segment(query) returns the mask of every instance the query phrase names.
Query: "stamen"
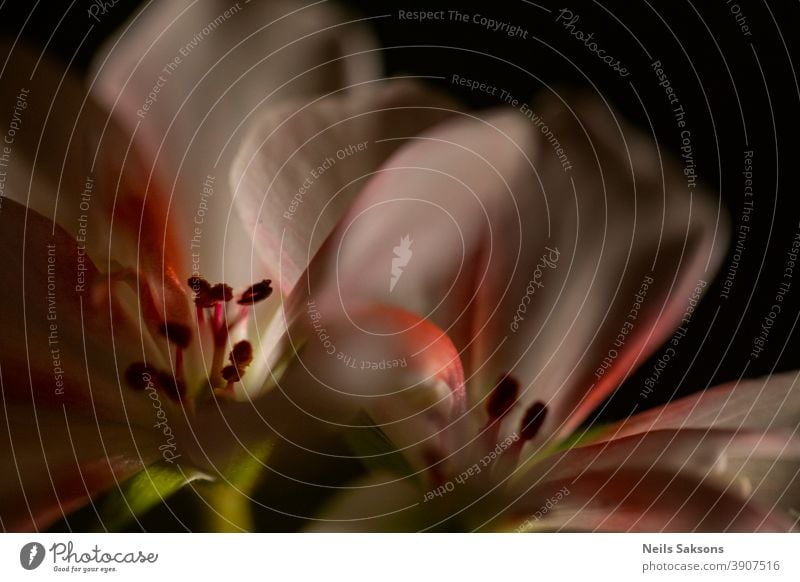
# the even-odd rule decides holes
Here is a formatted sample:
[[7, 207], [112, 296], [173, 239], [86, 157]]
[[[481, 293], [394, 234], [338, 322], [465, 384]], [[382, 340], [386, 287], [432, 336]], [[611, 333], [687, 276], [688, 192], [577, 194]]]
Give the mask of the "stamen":
[[215, 332], [215, 336], [217, 344], [224, 343], [227, 339], [227, 328], [225, 328], [225, 334], [221, 333], [223, 329], [223, 316], [224, 316], [222, 304], [218, 303], [214, 306], [213, 321], [212, 319]]
[[501, 480], [511, 473], [519, 464], [522, 451], [526, 443], [534, 439], [538, 434], [544, 423], [547, 413], [547, 408], [545, 404], [541, 402], [536, 402], [527, 409], [523, 417], [520, 428], [518, 431], [519, 438], [513, 442], [509, 448], [503, 452], [500, 458], [496, 463], [493, 472]]
[[237, 303], [241, 305], [252, 305], [268, 298], [272, 294], [271, 279], [266, 279], [254, 284], [243, 292]]
[[194, 293], [199, 293], [210, 288], [208, 281], [201, 277], [197, 276], [193, 276], [188, 279], [187, 283]]
[[221, 372], [222, 377], [228, 384], [228, 390], [232, 390], [232, 384], [241, 380], [245, 373], [246, 369], [253, 360], [253, 351], [251, 343], [245, 340], [236, 343], [229, 356], [231, 364], [224, 367]]
[[488, 397], [486, 404], [486, 409], [491, 421], [501, 419], [512, 409], [516, 402], [519, 391], [519, 385], [518, 381], [507, 373], [502, 375]]
[[221, 373], [224, 380], [227, 382], [231, 383], [240, 381], [244, 373], [244, 370], [239, 369], [235, 366], [231, 365], [228, 365], [223, 368]]
[[497, 443], [503, 418], [509, 413], [516, 403], [519, 391], [519, 382], [508, 373], [504, 373], [500, 377], [486, 400], [486, 410], [489, 417], [486, 424], [481, 431], [480, 443], [483, 450], [491, 450]]
[[190, 328], [178, 322], [172, 321], [160, 324], [159, 331], [167, 340], [181, 348], [186, 349], [190, 345], [192, 337], [192, 332]]
[[158, 377], [159, 385], [164, 393], [168, 395], [172, 399], [178, 402], [182, 401], [186, 395], [186, 384], [181, 380], [175, 378], [172, 374], [161, 372]]
[[175, 362], [175, 377], [181, 381], [185, 380], [184, 379], [184, 351], [181, 347], [176, 347]]
[[536, 402], [528, 408], [523, 418], [519, 432], [522, 441], [528, 441], [533, 440], [538, 434], [544, 423], [547, 413], [547, 408], [545, 404], [541, 402]]
[[423, 461], [427, 464], [426, 471], [431, 480], [431, 486], [437, 487], [444, 484], [446, 481], [442, 465], [443, 458], [440, 452], [433, 448], [426, 448], [423, 452]]
[[170, 398], [179, 402], [185, 397], [186, 393], [185, 383], [181, 380], [175, 379], [172, 374], [160, 371], [153, 366], [148, 365], [142, 362], [137, 362], [129, 366], [124, 375], [126, 382], [131, 388], [141, 391], [146, 389], [151, 390], [157, 390], [165, 394]]
[[206, 280], [200, 277], [190, 277], [187, 282], [194, 293], [194, 301], [196, 306], [200, 308], [206, 308], [213, 307], [221, 303], [225, 303], [229, 301], [233, 298], [233, 291], [231, 287], [223, 283], [219, 283], [213, 286]]
[[158, 371], [152, 366], [148, 365], [143, 362], [137, 362], [128, 367], [124, 375], [125, 380], [128, 386], [136, 390], [145, 390], [150, 386], [154, 386], [153, 382], [157, 379]]
[[253, 361], [253, 352], [252, 345], [247, 340], [242, 340], [235, 344], [229, 358], [232, 364], [238, 368], [242, 369], [247, 367]]
[[[238, 296], [236, 308], [229, 309], [228, 303], [234, 299], [234, 293], [231, 287], [223, 283], [213, 284], [198, 275], [185, 280], [193, 294], [192, 299], [195, 305], [198, 340], [202, 349], [210, 341], [211, 352], [210, 365], [206, 365], [207, 382], [215, 394], [230, 396], [233, 392], [233, 384], [241, 380], [246, 370], [253, 360], [253, 347], [248, 341], [237, 342], [228, 354], [230, 364], [226, 366], [225, 357], [233, 330], [245, 325], [252, 306], [270, 296], [272, 292], [271, 280], [265, 279], [252, 285]], [[172, 320], [165, 323], [159, 318], [157, 331], [175, 346], [174, 373], [164, 373], [152, 368], [145, 369], [140, 366], [131, 370], [128, 382], [139, 388], [145, 387], [142, 380], [136, 378], [146, 371], [151, 384], [175, 400], [183, 401], [187, 393], [195, 394], [194, 385], [188, 386], [187, 380], [194, 382], [196, 378], [192, 371], [184, 369], [191, 362], [198, 360], [183, 353], [193, 341], [192, 329], [185, 324]], [[159, 315], [152, 300], [154, 314]], [[204, 362], [210, 361], [203, 357]]]

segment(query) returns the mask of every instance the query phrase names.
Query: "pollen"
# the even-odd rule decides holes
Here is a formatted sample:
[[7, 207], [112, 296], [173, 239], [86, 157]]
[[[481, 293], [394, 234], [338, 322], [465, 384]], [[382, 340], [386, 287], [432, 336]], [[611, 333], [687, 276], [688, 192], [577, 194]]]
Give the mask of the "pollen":
[[250, 342], [243, 340], [235, 344], [229, 356], [230, 365], [225, 366], [222, 370], [223, 379], [230, 384], [241, 380], [247, 368], [253, 360], [253, 350]]
[[491, 421], [503, 418], [513, 407], [517, 400], [519, 392], [519, 384], [517, 380], [507, 373], [501, 375], [486, 401], [486, 409]]
[[166, 395], [171, 399], [179, 402], [185, 397], [186, 393], [185, 385], [180, 379], [176, 379], [174, 375], [166, 372], [161, 371], [154, 367], [143, 362], [135, 362], [128, 367], [124, 375], [125, 382], [131, 388], [138, 391], [157, 391]]
[[158, 372], [154, 367], [141, 362], [137, 362], [129, 366], [124, 375], [124, 378], [127, 385], [137, 391], [144, 390], [153, 385], [153, 379], [157, 377]]
[[190, 328], [180, 323], [172, 321], [168, 321], [159, 326], [159, 332], [170, 342], [180, 348], [185, 349], [190, 345], [192, 337], [192, 333]]
[[525, 441], [533, 440], [539, 433], [544, 423], [547, 413], [547, 408], [545, 404], [541, 402], [536, 402], [528, 408], [522, 420], [519, 432], [521, 438]]
[[241, 305], [252, 305], [268, 298], [272, 294], [273, 290], [271, 285], [272, 281], [270, 279], [266, 279], [252, 285], [246, 290], [242, 294], [238, 300], [237, 303]]
[[192, 277], [188, 280], [188, 284], [194, 293], [193, 301], [198, 308], [209, 308], [221, 303], [228, 303], [233, 297], [233, 291], [231, 287], [223, 283], [212, 285], [206, 280], [201, 277]]
[[272, 294], [271, 280], [265, 279], [248, 287], [238, 295], [237, 301], [233, 301], [235, 295], [233, 289], [225, 283], [213, 284], [201, 276], [194, 276], [186, 279], [196, 311], [196, 328], [174, 320], [168, 320], [158, 325], [157, 332], [169, 342], [174, 349], [168, 369], [157, 367], [141, 362], [131, 364], [124, 374], [125, 383], [135, 391], [156, 390], [183, 405], [210, 393], [216, 396], [230, 397], [234, 395], [233, 384], [241, 380], [254, 358], [253, 346], [248, 340], [233, 342], [232, 335], [241, 335], [242, 328], [246, 328], [253, 305], [268, 298]]

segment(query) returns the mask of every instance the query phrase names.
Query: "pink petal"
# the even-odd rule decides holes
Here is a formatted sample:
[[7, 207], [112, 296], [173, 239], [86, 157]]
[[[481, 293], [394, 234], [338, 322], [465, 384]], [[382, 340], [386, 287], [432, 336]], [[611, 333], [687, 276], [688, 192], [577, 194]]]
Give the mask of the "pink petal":
[[[71, 410], [37, 410], [6, 404], [0, 419], [0, 443], [5, 452], [0, 457], [0, 468], [4, 476], [0, 484], [0, 523], [5, 531], [40, 531], [82, 506], [101, 493], [114, 487], [161, 456], [152, 431], [133, 429], [122, 424], [102, 423]], [[4, 375], [4, 392], [10, 388]]]
[[129, 319], [115, 296], [109, 295], [108, 282], [68, 234], [34, 211], [21, 206], [12, 200], [4, 200], [0, 215], [0, 256], [5, 272], [4, 300], [0, 305], [0, 358], [6, 401], [37, 407], [73, 408], [123, 422], [141, 419], [149, 425], [152, 418], [152, 408], [144, 395], [126, 386], [122, 378], [129, 364], [144, 359], [145, 353], [153, 364], [159, 363], [158, 352], [148, 347], [146, 353], [137, 321]]
[[153, 329], [164, 323], [168, 311], [170, 320], [188, 323], [188, 311], [184, 287], [176, 273], [188, 268], [188, 255], [183, 244], [177, 245], [173, 227], [167, 222], [166, 201], [157, 181], [151, 180], [128, 136], [108, 118], [66, 66], [16, 45], [10, 54], [3, 76], [2, 106], [4, 110], [18, 112], [22, 129], [16, 133], [4, 182], [3, 194], [51, 219], [81, 241], [81, 248], [107, 271], [117, 271], [121, 265], [141, 274], [154, 299]]
[[[785, 532], [791, 528], [791, 522], [739, 497], [683, 476], [657, 470], [646, 473], [634, 470], [623, 470], [585, 473], [576, 479], [550, 483], [530, 495], [537, 502], [504, 516], [503, 529], [530, 531], [636, 532]], [[545, 510], [548, 499], [552, 499], [563, 486], [571, 492], [550, 511]], [[545, 514], [540, 519], [536, 519], [537, 512]]]
[[453, 337], [459, 350], [471, 350], [473, 324], [482, 314], [491, 294], [497, 294], [507, 267], [519, 261], [520, 227], [507, 224], [515, 213], [515, 193], [535, 178], [525, 156], [533, 152], [534, 144], [526, 120], [510, 111], [494, 111], [482, 119], [461, 115], [419, 136], [409, 136], [404, 146], [372, 178], [309, 269], [308, 280], [303, 282], [313, 296], [340, 303], [343, 310], [370, 300], [395, 305], [429, 318]]
[[88, 139], [90, 125], [100, 117], [100, 112], [92, 101], [85, 102], [85, 92], [65, 65], [38, 54], [22, 43], [12, 46], [9, 39], [1, 39], [2, 54], [7, 56], [2, 72], [2, 87], [0, 91], [0, 108], [15, 120], [20, 129], [14, 133], [9, 162], [4, 167], [3, 195], [61, 223], [64, 227], [74, 233], [80, 213], [80, 195], [90, 171]]
[[[227, 403], [217, 410], [206, 410], [198, 423], [208, 440], [220, 441], [225, 433], [242, 442], [268, 434], [305, 448], [325, 453], [325, 437], [348, 429], [359, 430], [378, 425], [411, 462], [419, 467], [428, 467], [430, 454], [438, 455], [449, 446], [449, 424], [463, 407], [464, 387], [460, 360], [449, 338], [433, 324], [410, 313], [384, 306], [363, 306], [351, 314], [352, 319], [344, 318], [328, 305], [308, 305], [308, 318], [291, 329], [286, 341], [298, 354], [273, 388], [249, 402]], [[212, 451], [209, 456], [225, 456], [211, 447], [201, 444], [199, 449]], [[368, 420], [359, 415], [362, 411], [367, 412]]]
[[[515, 513], [535, 512], [551, 492], [565, 486], [570, 492], [567, 502], [559, 502], [554, 520], [563, 520], [559, 527], [584, 529], [592, 522], [594, 528], [605, 530], [666, 531], [732, 530], [739, 531], [786, 531], [791, 529], [793, 520], [783, 510], [796, 500], [789, 493], [784, 464], [797, 468], [800, 457], [800, 440], [792, 434], [686, 429], [682, 430], [661, 430], [576, 448], [556, 455], [516, 476], [511, 496]], [[770, 475], [770, 466], [776, 471]]]
[[268, 110], [250, 131], [233, 167], [233, 187], [240, 216], [256, 242], [255, 249], [268, 276], [279, 283], [280, 289], [288, 295], [309, 262], [374, 171], [403, 141], [398, 139], [414, 135], [450, 114], [455, 104], [441, 94], [410, 81], [394, 79], [387, 82], [373, 83], [321, 98], [306, 105], [293, 101]]
[[796, 430], [800, 421], [800, 384], [797, 372], [789, 372], [756, 379], [733, 382], [705, 390], [633, 416], [626, 420], [609, 427], [597, 435], [594, 440], [608, 440], [655, 430], [682, 429], [708, 429]]
[[[466, 365], [472, 403], [477, 408], [500, 374], [510, 371], [523, 384], [523, 404], [541, 400], [550, 408], [543, 434], [568, 433], [674, 330], [699, 279], [709, 279], [720, 259], [724, 234], [713, 205], [699, 188], [690, 196], [682, 173], [673, 162], [661, 159], [654, 143], [618, 120], [592, 97], [566, 94], [566, 104], [550, 96], [533, 105], [541, 124], [511, 109], [489, 112], [480, 117], [461, 117], [410, 140], [368, 184], [310, 268], [308, 286], [312, 295], [330, 297], [347, 306], [368, 301], [389, 303], [428, 317], [452, 337]], [[410, 256], [394, 288], [390, 285], [395, 249], [406, 236], [412, 241]], [[612, 367], [598, 377], [594, 375], [611, 349], [618, 351]], [[643, 282], [650, 282], [635, 320], [629, 317]], [[570, 169], [562, 164], [541, 119], [564, 150]], [[519, 422], [526, 408], [520, 405], [509, 416], [509, 432]], [[625, 324], [633, 322], [620, 348], [613, 345]]]
[[171, 203], [169, 209], [187, 253], [193, 236], [199, 236], [193, 249], [198, 255], [193, 269], [211, 279], [242, 287], [262, 277], [258, 272], [254, 278], [240, 258], [251, 250], [251, 241], [234, 214], [228, 187], [229, 168], [249, 124], [280, 100], [330, 91], [374, 78], [379, 71], [371, 37], [355, 17], [344, 15], [327, 2], [309, 5], [293, 0], [245, 3], [235, 5], [182, 1], [150, 3], [113, 37], [95, 61], [96, 73], [91, 80], [93, 93], [134, 136], [145, 153], [146, 176], [161, 176]]

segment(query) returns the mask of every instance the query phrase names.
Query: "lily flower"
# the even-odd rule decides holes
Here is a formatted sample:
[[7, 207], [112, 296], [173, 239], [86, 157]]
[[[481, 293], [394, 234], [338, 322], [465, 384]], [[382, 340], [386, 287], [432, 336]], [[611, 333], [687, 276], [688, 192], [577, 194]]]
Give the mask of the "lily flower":
[[[308, 383], [344, 399], [360, 399], [368, 417], [358, 424], [331, 413], [324, 420], [345, 425], [356, 434], [353, 453], [375, 472], [338, 497], [313, 527], [324, 530], [409, 531], [426, 530], [729, 531], [787, 531], [796, 527], [799, 401], [796, 373], [743, 381], [700, 392], [599, 431], [580, 428], [629, 375], [662, 345], [679, 352], [684, 335], [691, 332], [694, 307], [720, 264], [727, 242], [727, 223], [716, 200], [661, 151], [657, 143], [623, 121], [598, 98], [568, 92], [544, 95], [531, 106], [455, 116], [420, 135], [412, 136], [368, 181], [284, 304], [289, 343], [300, 347]], [[265, 174], [266, 153], [255, 148], [240, 170], [243, 182]], [[268, 237], [267, 215], [252, 214], [254, 231]]]
[[[334, 529], [789, 529], [797, 418], [792, 376], [710, 390], [581, 439], [574, 434], [628, 374], [671, 336], [721, 261], [727, 231], [717, 206], [646, 138], [585, 95], [549, 94], [531, 106], [471, 113], [418, 83], [381, 77], [376, 48], [362, 23], [323, 5], [283, 1], [228, 7], [213, 3], [170, 2], [144, 8], [100, 52], [84, 90], [60, 66], [13, 48], [3, 78], [3, 108], [17, 122], [0, 209], [7, 299], [0, 307], [3, 446], [0, 515], [4, 529], [42, 529], [98, 495], [165, 464], [186, 482], [197, 478], [225, 480], [223, 466], [265, 439], [276, 439], [329, 461], [326, 435], [345, 433], [361, 448], [386, 435], [392, 447], [367, 454], [382, 470], [332, 507], [324, 519]], [[398, 465], [396, 449], [410, 470], [386, 472]]]
[[[304, 177], [309, 168], [292, 163], [292, 154], [315, 136], [306, 130], [306, 120], [332, 122], [326, 145], [337, 144], [331, 152], [367, 142], [370, 150], [338, 163], [332, 174], [357, 176], [378, 166], [398, 144], [391, 138], [418, 133], [448, 114], [451, 100], [412, 81], [384, 79], [373, 40], [364, 23], [325, 3], [310, 5], [288, 0], [227, 6], [214, 2], [173, 2], [150, 5], [134, 16], [100, 53], [84, 88], [65, 65], [8, 42], [2, 75], [2, 111], [5, 133], [0, 214], [5, 301], [0, 309], [0, 372], [2, 401], [0, 466], [6, 477], [0, 487], [0, 523], [5, 530], [42, 530], [106, 491], [122, 490], [129, 479], [143, 472], [151, 481], [153, 467], [168, 467], [181, 482], [217, 478], [230, 457], [277, 433], [307, 438], [311, 424], [275, 386], [282, 374], [291, 375], [294, 352], [274, 352], [261, 338], [291, 284], [263, 263], [252, 261], [253, 239], [235, 212], [228, 178], [249, 126], [273, 127], [285, 172]], [[296, 213], [289, 237], [330, 231], [336, 221], [313, 225], [324, 191], [309, 186], [305, 206]], [[275, 203], [288, 207], [302, 181]], [[341, 210], [353, 194], [340, 197]]]

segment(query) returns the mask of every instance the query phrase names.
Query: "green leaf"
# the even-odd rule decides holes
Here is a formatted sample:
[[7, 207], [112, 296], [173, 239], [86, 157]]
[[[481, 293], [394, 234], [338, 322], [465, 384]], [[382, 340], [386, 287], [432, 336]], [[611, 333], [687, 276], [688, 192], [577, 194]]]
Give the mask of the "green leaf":
[[604, 425], [592, 425], [588, 427], [580, 429], [563, 439], [554, 443], [538, 452], [525, 460], [511, 476], [511, 482], [515, 482], [521, 480], [527, 472], [538, 463], [554, 454], [592, 443], [592, 441], [608, 427]]
[[598, 424], [577, 430], [559, 443], [553, 452], [559, 452], [586, 445], [591, 444], [598, 435], [606, 431], [609, 426], [605, 424]]
[[163, 461], [146, 468], [141, 472], [122, 483], [118, 489], [105, 496], [98, 507], [98, 512], [101, 522], [97, 530], [119, 531], [137, 517], [142, 515], [175, 493], [184, 486], [195, 480], [208, 478], [199, 471], [189, 471]]
[[251, 507], [252, 502], [251, 498], [264, 473], [264, 467], [274, 447], [272, 439], [249, 446], [232, 457], [221, 472], [221, 478], [198, 489], [208, 504], [206, 508], [208, 527], [212, 532], [230, 532], [253, 531], [253, 523]]
[[359, 416], [356, 423], [360, 428], [350, 428], [345, 434], [345, 439], [351, 449], [359, 458], [361, 462], [369, 471], [384, 471], [402, 476], [411, 475], [415, 472], [406, 459], [396, 448], [392, 442], [367, 414], [362, 412]]

